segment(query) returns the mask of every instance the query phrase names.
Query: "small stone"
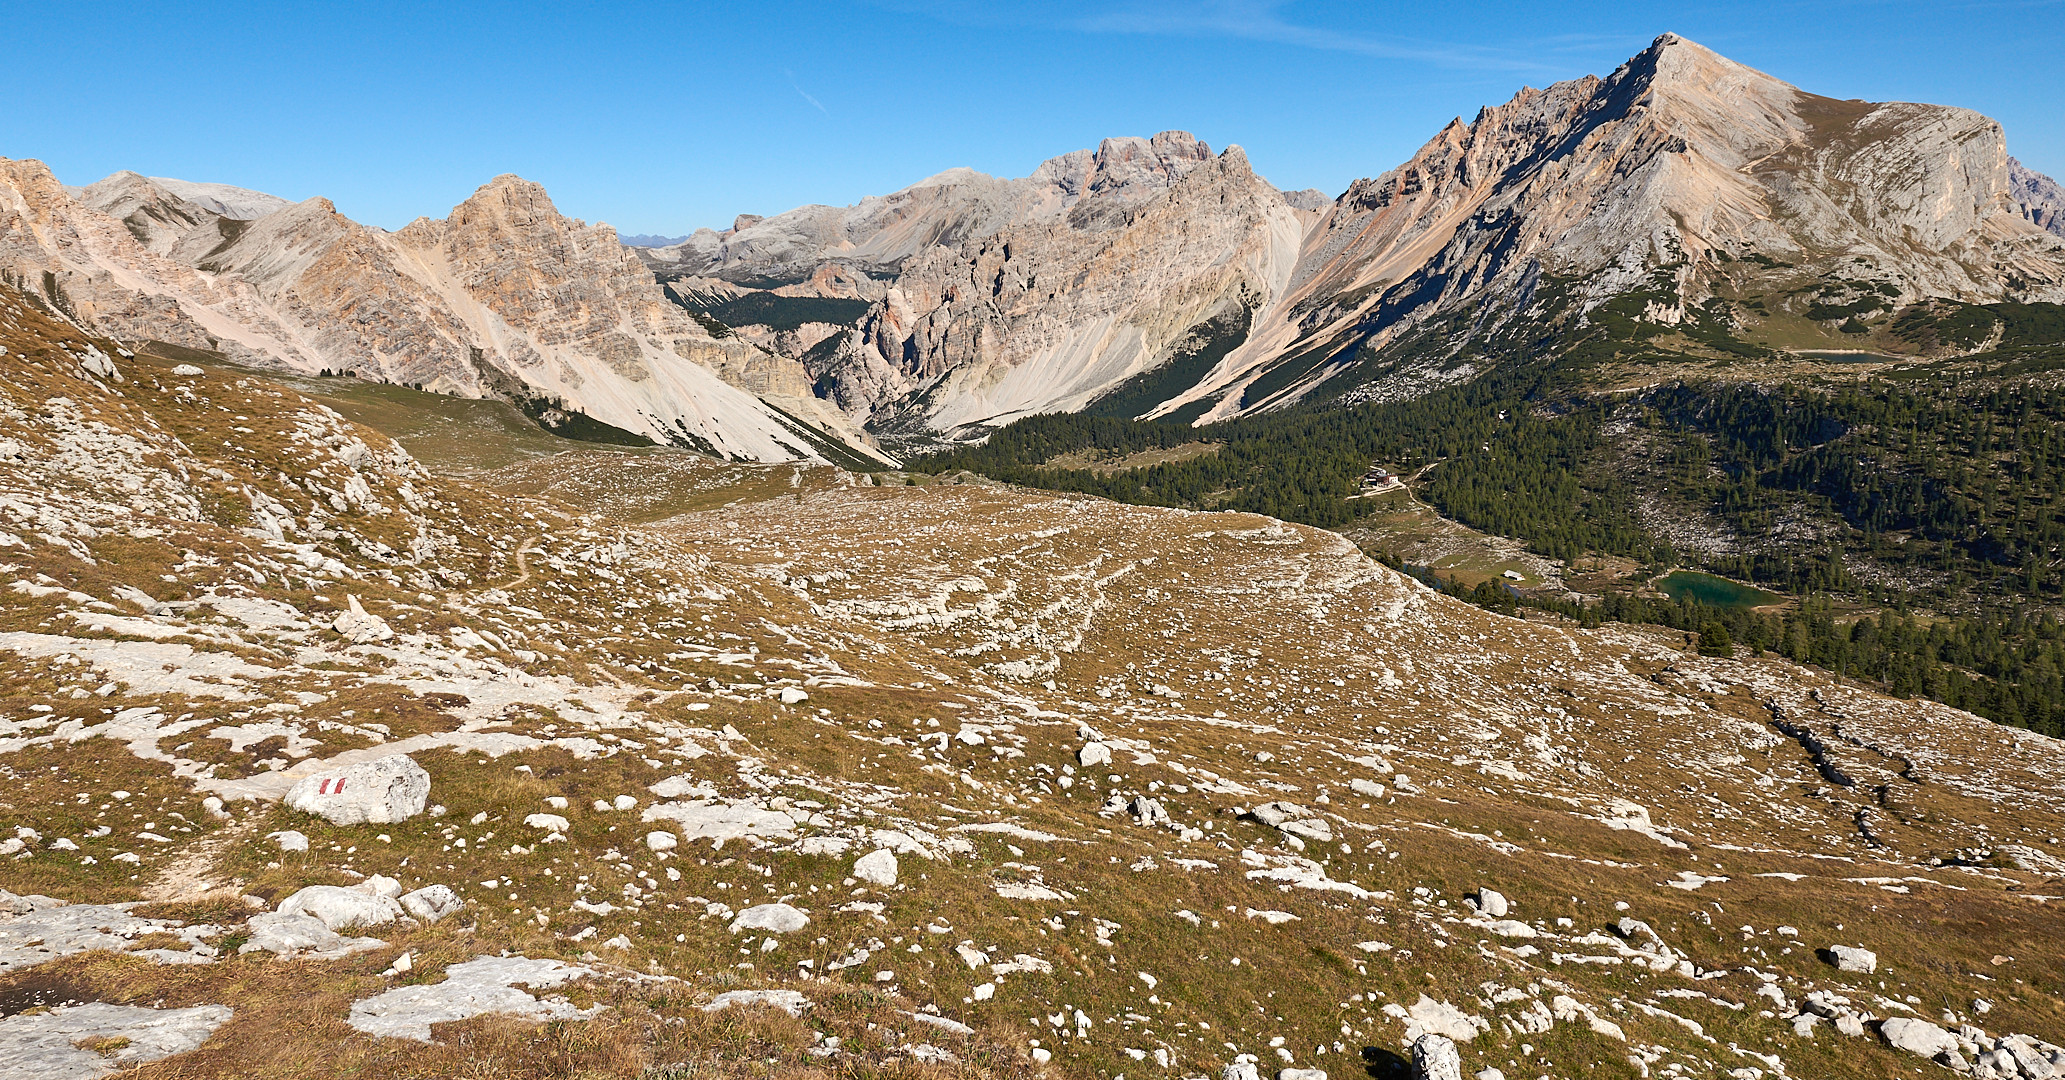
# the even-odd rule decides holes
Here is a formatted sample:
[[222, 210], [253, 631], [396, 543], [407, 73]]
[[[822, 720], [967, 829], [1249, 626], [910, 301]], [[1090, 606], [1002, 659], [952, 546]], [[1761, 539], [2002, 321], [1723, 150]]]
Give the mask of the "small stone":
[[1477, 905], [1481, 914], [1494, 919], [1504, 918], [1510, 911], [1508, 900], [1499, 892], [1486, 888], [1479, 888], [1477, 896]]
[[1328, 1075], [1326, 1071], [1321, 1069], [1290, 1068], [1282, 1068], [1276, 1074], [1276, 1080], [1328, 1080]]
[[793, 705], [801, 703], [809, 699], [808, 693], [798, 687], [783, 687], [779, 693], [780, 701], [785, 705]]
[[1221, 1080], [1260, 1080], [1259, 1070], [1254, 1063], [1245, 1061], [1236, 1061], [1225, 1066], [1221, 1074]]
[[309, 838], [304, 834], [295, 830], [287, 830], [270, 834], [268, 838], [273, 839], [282, 852], [305, 852], [309, 850]]
[[678, 839], [674, 833], [663, 831], [654, 831], [647, 834], [645, 841], [649, 849], [655, 852], [666, 852], [674, 850], [678, 847]]

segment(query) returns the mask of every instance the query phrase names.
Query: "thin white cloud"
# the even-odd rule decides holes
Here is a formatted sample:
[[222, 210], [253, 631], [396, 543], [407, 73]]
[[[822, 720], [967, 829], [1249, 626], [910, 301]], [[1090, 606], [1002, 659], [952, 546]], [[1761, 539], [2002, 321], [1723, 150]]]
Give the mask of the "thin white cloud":
[[1547, 66], [1499, 51], [1370, 36], [1292, 22], [1283, 17], [1284, 0], [1210, 0], [1200, 3], [1171, 3], [1160, 0], [1134, 0], [1108, 11], [1068, 21], [1073, 28], [1086, 32], [1205, 37], [1225, 37], [1458, 68], [1540, 71]]
[[820, 101], [800, 87], [791, 71], [784, 69], [783, 74], [788, 80], [791, 86], [803, 100], [823, 114], [829, 116], [829, 112]]

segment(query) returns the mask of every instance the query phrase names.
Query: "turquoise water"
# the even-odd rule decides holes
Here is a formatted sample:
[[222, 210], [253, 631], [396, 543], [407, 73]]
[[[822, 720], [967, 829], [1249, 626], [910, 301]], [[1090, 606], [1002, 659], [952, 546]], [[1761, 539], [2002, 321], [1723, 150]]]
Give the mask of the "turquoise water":
[[1675, 602], [1696, 601], [1706, 606], [1728, 609], [1747, 609], [1777, 602], [1784, 599], [1775, 594], [1707, 574], [1683, 570], [1670, 573], [1656, 583], [1658, 589]]

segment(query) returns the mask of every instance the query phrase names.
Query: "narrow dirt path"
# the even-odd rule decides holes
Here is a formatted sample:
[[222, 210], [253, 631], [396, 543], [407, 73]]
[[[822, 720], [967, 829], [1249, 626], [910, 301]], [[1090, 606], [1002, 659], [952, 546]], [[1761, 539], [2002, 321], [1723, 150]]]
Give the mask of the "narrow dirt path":
[[519, 577], [509, 582], [494, 587], [506, 590], [515, 588], [528, 581], [530, 577], [525, 556], [533, 550], [530, 546], [531, 540], [526, 540], [515, 553], [516, 562], [520, 573]]

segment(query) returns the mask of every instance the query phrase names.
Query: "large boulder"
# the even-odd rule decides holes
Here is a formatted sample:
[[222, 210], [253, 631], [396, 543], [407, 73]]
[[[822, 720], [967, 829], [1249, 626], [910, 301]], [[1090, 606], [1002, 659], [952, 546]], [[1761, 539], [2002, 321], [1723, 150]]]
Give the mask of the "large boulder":
[[1867, 974], [1875, 974], [1878, 958], [1874, 952], [1862, 948], [1838, 945], [1825, 949], [1825, 958], [1840, 971]]
[[1463, 1080], [1462, 1064], [1460, 1054], [1454, 1042], [1441, 1034], [1427, 1033], [1415, 1040], [1411, 1048], [1414, 1080]]
[[1932, 1059], [1948, 1051], [1955, 1051], [1958, 1046], [1956, 1037], [1938, 1025], [1917, 1018], [1895, 1017], [1881, 1022], [1880, 1034], [1890, 1046]]
[[324, 817], [333, 824], [343, 825], [399, 823], [425, 811], [431, 782], [427, 772], [407, 755], [395, 755], [326, 769], [301, 778], [288, 792], [286, 799], [288, 806]]
[[734, 934], [750, 930], [758, 930], [776, 934], [789, 933], [803, 929], [810, 921], [808, 915], [787, 903], [773, 903], [748, 908], [729, 924], [729, 930]]
[[1508, 900], [1500, 892], [1487, 888], [1479, 888], [1477, 896], [1477, 904], [1480, 914], [1493, 919], [1504, 919], [1510, 911]]
[[1086, 769], [1100, 765], [1110, 765], [1112, 761], [1111, 747], [1103, 743], [1093, 741], [1086, 744], [1079, 749], [1077, 756], [1078, 764]]
[[332, 624], [334, 630], [353, 644], [369, 644], [393, 639], [395, 634], [390, 625], [382, 618], [365, 611], [356, 595], [348, 595], [348, 610], [337, 617]]
[[383, 947], [384, 943], [372, 937], [350, 938], [341, 936], [313, 915], [302, 913], [265, 912], [252, 917], [246, 926], [250, 939], [240, 947], [240, 953], [264, 951], [286, 956], [309, 953], [327, 957], [340, 957], [355, 952]]
[[402, 916], [404, 908], [397, 900], [358, 888], [333, 886], [309, 886], [294, 893], [280, 903], [276, 913], [283, 915], [305, 914], [316, 918], [333, 931], [354, 927], [368, 927], [390, 924]]
[[852, 873], [854, 878], [884, 887], [893, 886], [897, 880], [899, 868], [895, 854], [886, 847], [862, 856], [853, 863]]

